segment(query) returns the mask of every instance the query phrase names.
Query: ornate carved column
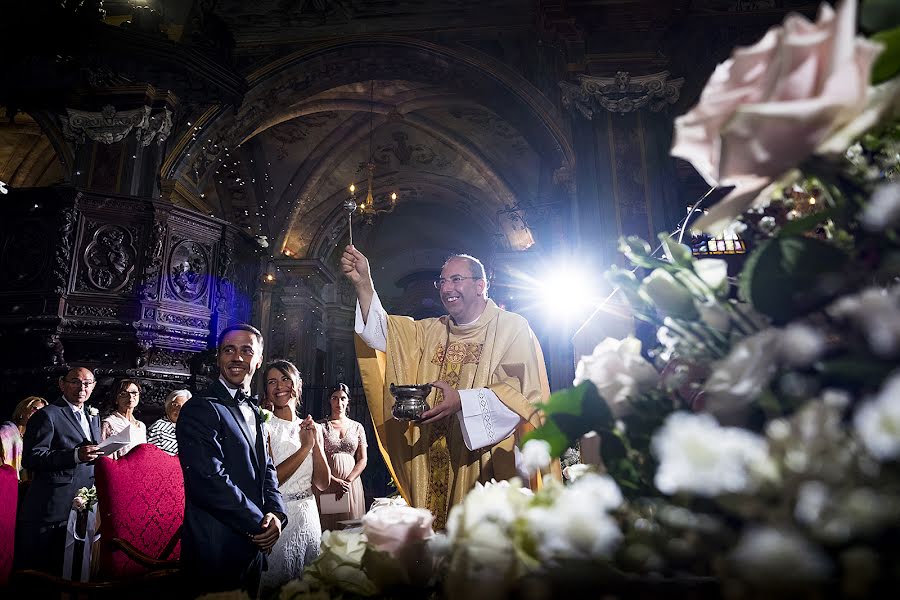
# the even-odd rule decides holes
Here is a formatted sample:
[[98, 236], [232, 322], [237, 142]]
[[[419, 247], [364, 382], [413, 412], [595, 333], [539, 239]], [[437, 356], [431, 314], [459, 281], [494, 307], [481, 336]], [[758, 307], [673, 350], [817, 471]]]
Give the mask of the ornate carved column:
[[267, 357], [284, 357], [295, 363], [304, 378], [304, 384], [308, 386], [323, 385], [325, 364], [319, 358], [327, 352], [325, 320], [325, 287], [335, 282], [335, 276], [323, 262], [317, 259], [286, 259], [273, 260], [270, 267], [275, 278], [272, 291], [272, 304], [269, 330], [263, 333], [267, 336]]
[[101, 192], [158, 198], [160, 194], [159, 171], [164, 156], [165, 144], [172, 127], [178, 98], [168, 92], [157, 92], [150, 84], [98, 90], [91, 94], [75, 96], [68, 100], [65, 114], [58, 115], [64, 136], [72, 145], [75, 156], [75, 166], [71, 181], [79, 188]]
[[[638, 235], [653, 242], [657, 232], [673, 228], [680, 216], [674, 191], [674, 177], [668, 153], [671, 142], [672, 118], [665, 109], [678, 100], [683, 79], [672, 79], [667, 71], [633, 77], [625, 71], [617, 71], [613, 77], [578, 75], [578, 84], [560, 82], [563, 104], [571, 113], [576, 151], [578, 157], [576, 222], [582, 223], [580, 239], [583, 250], [601, 266], [617, 259], [616, 246], [619, 236]], [[589, 228], [584, 224], [597, 224]]]
[[225, 222], [149, 199], [77, 191], [71, 188], [14, 190], [5, 199], [6, 217], [0, 224], [0, 336], [16, 342], [0, 349], [1, 375], [7, 383], [7, 403], [32, 393], [56, 395], [54, 379], [72, 364], [91, 368], [102, 385], [94, 392], [97, 403], [105, 400], [106, 389], [116, 377], [137, 377], [146, 388], [138, 414], [147, 421], [162, 415], [161, 399], [175, 387], [197, 387], [197, 376], [206, 375], [204, 353], [213, 347], [218, 329], [235, 321], [248, 321], [255, 289], [257, 261], [253, 240]]

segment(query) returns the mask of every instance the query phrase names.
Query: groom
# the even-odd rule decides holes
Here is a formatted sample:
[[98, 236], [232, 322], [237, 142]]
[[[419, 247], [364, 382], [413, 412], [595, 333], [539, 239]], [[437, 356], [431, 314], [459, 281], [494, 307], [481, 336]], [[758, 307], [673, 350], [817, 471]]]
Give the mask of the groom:
[[250, 325], [242, 324], [226, 328], [219, 337], [218, 352], [219, 379], [210, 389], [211, 396], [193, 399], [182, 408], [176, 432], [185, 487], [185, 513], [182, 534], [182, 564], [196, 585], [196, 592], [243, 589], [254, 599], [257, 595], [261, 573], [266, 565], [265, 555], [271, 550], [287, 522], [285, 506], [277, 484], [276, 471], [269, 453], [256, 399], [249, 397], [250, 383], [262, 360], [263, 340], [261, 333]]

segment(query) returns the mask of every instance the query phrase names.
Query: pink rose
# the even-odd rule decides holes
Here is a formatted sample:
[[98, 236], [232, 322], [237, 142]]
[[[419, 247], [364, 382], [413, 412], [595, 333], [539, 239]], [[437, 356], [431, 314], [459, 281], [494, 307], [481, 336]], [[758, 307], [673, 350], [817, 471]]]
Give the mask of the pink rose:
[[433, 516], [428, 510], [403, 506], [395, 506], [391, 505], [381, 507], [365, 514], [362, 520], [363, 531], [368, 539], [368, 544], [377, 550], [395, 555], [405, 547], [418, 542], [423, 542], [430, 538], [434, 535], [432, 528]]
[[836, 12], [823, 2], [815, 24], [796, 14], [789, 15], [781, 27], [771, 28], [755, 46], [735, 49], [731, 58], [718, 66], [703, 90], [698, 105], [675, 121], [675, 141], [671, 154], [689, 161], [711, 185], [736, 186], [735, 190], [715, 206], [696, 224], [699, 228], [717, 232], [750, 207], [761, 189], [814, 152], [832, 134], [844, 127], [866, 110], [871, 88], [869, 84], [871, 68], [881, 49], [880, 45], [855, 36], [857, 0], [843, 0]]

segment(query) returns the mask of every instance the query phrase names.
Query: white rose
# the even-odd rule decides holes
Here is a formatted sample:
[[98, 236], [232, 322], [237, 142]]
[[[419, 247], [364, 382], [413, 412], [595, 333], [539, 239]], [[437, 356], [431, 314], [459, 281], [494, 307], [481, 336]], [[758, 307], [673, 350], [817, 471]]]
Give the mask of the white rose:
[[362, 527], [370, 546], [377, 550], [391, 554], [395, 554], [402, 548], [409, 545], [424, 542], [435, 534], [432, 529], [433, 515], [426, 509], [416, 508], [405, 506], [383, 506], [365, 514], [362, 519]]
[[563, 475], [568, 481], [573, 482], [584, 476], [591, 471], [591, 466], [589, 465], [579, 463], [570, 465], [563, 470]]
[[694, 306], [694, 296], [665, 269], [657, 268], [648, 275], [642, 282], [639, 289], [641, 295], [664, 315], [679, 319], [692, 319], [696, 317], [696, 312]]
[[336, 531], [326, 531], [322, 533], [321, 544], [321, 552], [318, 558], [305, 569], [305, 576], [327, 585], [335, 585], [351, 592], [365, 596], [373, 595], [377, 590], [375, 584], [368, 578], [361, 565], [366, 548], [366, 541], [364, 535], [358, 532]]
[[889, 290], [876, 287], [867, 288], [857, 294], [841, 298], [828, 307], [827, 311], [832, 317], [848, 319], [861, 329], [873, 351], [880, 356], [890, 357], [900, 350], [900, 286], [895, 286]]
[[728, 267], [727, 262], [721, 259], [716, 259], [708, 258], [699, 260], [694, 263], [694, 269], [700, 279], [717, 295], [719, 295], [727, 291], [728, 287], [727, 272]]
[[537, 555], [543, 561], [551, 563], [569, 560], [592, 560], [608, 558], [618, 546], [623, 536], [615, 520], [608, 515], [601, 507], [593, 503], [590, 497], [583, 497], [576, 503], [562, 503], [562, 499], [552, 507], [542, 506], [535, 507], [526, 513], [526, 522], [529, 531], [534, 538]]
[[596, 347], [592, 355], [582, 357], [576, 369], [574, 385], [589, 380], [593, 383], [615, 417], [620, 418], [627, 415], [630, 411], [629, 399], [655, 387], [659, 380], [659, 375], [654, 367], [640, 355], [641, 342], [630, 336], [622, 340], [607, 338]]
[[552, 459], [550, 452], [551, 448], [549, 443], [544, 440], [538, 439], [533, 439], [526, 442], [521, 450], [521, 458], [523, 467], [529, 475], [545, 469], [549, 466]]
[[821, 357], [825, 349], [825, 339], [823, 334], [817, 330], [807, 325], [795, 322], [784, 329], [780, 346], [781, 357], [783, 361], [789, 365], [797, 367], [805, 367], [810, 365]]
[[900, 183], [891, 183], [877, 188], [866, 205], [860, 217], [861, 224], [868, 230], [877, 232], [897, 225], [900, 220]]
[[824, 580], [831, 573], [831, 563], [820, 547], [812, 544], [798, 533], [768, 527], [751, 528], [744, 533], [730, 557], [740, 575], [747, 581], [759, 582], [765, 584], [793, 584], [801, 582], [815, 582]]
[[858, 438], [872, 456], [882, 461], [896, 459], [900, 454], [900, 372], [889, 377], [876, 398], [867, 401], [859, 408], [854, 416], [854, 428]]
[[859, 133], [876, 122], [894, 100], [890, 94], [877, 98], [869, 84], [871, 68], [881, 49], [880, 45], [856, 36], [856, 0], [843, 0], [836, 11], [823, 2], [816, 23], [796, 14], [787, 16], [782, 26], [771, 28], [755, 46], [736, 48], [730, 59], [719, 65], [704, 88], [697, 106], [675, 120], [675, 141], [671, 154], [689, 161], [711, 185], [735, 186], [735, 190], [709, 210], [708, 214], [695, 223], [695, 227], [716, 233], [752, 205], [758, 191], [816, 151], [843, 150], [847, 147], [827, 138], [837, 134], [848, 145], [851, 140], [843, 129], [858, 121], [852, 129]]
[[706, 408], [715, 415], [728, 416], [738, 413], [755, 399], [776, 373], [779, 354], [780, 332], [774, 329], [767, 329], [742, 340], [735, 345], [727, 357], [712, 364], [713, 370], [704, 387]]
[[534, 496], [531, 492], [516, 485], [512, 485], [507, 481], [492, 481], [486, 484], [476, 483], [475, 487], [466, 495], [462, 502], [452, 507], [448, 516], [447, 534], [452, 544], [469, 535], [469, 529], [482, 522], [490, 522], [507, 529], [521, 513]]
[[686, 492], [707, 496], [756, 490], [762, 477], [771, 477], [774, 470], [765, 439], [744, 429], [738, 428], [722, 428], [711, 415], [676, 412], [669, 416], [653, 437], [652, 448], [659, 461], [659, 465], [654, 481], [657, 488], [667, 494]]

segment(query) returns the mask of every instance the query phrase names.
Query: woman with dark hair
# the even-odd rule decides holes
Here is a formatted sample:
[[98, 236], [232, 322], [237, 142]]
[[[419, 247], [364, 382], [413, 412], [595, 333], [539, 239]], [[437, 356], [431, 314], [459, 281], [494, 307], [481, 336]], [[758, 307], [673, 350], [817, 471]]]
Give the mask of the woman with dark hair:
[[264, 593], [300, 576], [305, 566], [318, 556], [322, 531], [312, 488], [326, 489], [330, 479], [329, 468], [323, 452], [322, 431], [308, 415], [304, 420], [296, 414], [302, 391], [302, 380], [296, 366], [286, 360], [275, 360], [267, 365], [265, 370], [266, 400], [272, 404], [274, 416], [265, 424], [269, 440], [268, 448], [276, 468], [279, 487], [285, 502], [288, 523], [272, 550], [268, 560], [268, 570], [263, 573], [262, 586]]
[[331, 413], [324, 423], [324, 449], [331, 472], [331, 483], [325, 492], [335, 494], [337, 499], [341, 499], [345, 494], [349, 496], [349, 511], [345, 513], [322, 514], [322, 529], [336, 529], [340, 521], [358, 519], [362, 517], [366, 510], [364, 493], [360, 476], [367, 464], [367, 442], [363, 425], [347, 417], [347, 409], [349, 402], [349, 389], [344, 383], [340, 383], [330, 390], [329, 401]]
[[121, 432], [131, 425], [130, 443], [111, 455], [111, 458], [117, 459], [123, 456], [134, 447], [140, 444], [147, 443], [147, 433], [146, 426], [134, 416], [134, 410], [140, 400], [141, 388], [138, 382], [132, 379], [121, 379], [114, 388], [113, 403], [114, 411], [101, 422], [101, 440], [105, 440], [110, 437]]

